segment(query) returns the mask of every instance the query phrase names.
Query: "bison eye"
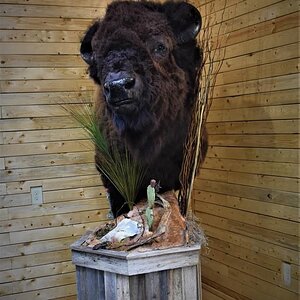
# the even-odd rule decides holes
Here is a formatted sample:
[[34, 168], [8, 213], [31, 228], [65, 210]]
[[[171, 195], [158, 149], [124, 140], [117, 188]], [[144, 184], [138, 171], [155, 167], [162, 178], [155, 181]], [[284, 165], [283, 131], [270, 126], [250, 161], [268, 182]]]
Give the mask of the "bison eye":
[[154, 49], [154, 53], [160, 55], [164, 55], [166, 53], [167, 49], [165, 45], [161, 43], [157, 45]]

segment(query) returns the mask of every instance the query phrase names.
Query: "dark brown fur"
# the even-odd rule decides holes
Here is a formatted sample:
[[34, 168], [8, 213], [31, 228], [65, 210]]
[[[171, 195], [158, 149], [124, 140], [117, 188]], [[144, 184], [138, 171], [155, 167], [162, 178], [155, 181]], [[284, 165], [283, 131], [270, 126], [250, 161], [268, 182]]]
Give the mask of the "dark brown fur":
[[[99, 86], [97, 109], [99, 120], [104, 126], [109, 141], [117, 143], [121, 149], [126, 145], [135, 160], [149, 168], [141, 191], [138, 198], [142, 196], [151, 178], [155, 179], [160, 182], [163, 191], [181, 188], [178, 179], [183, 157], [183, 147], [189, 125], [193, 103], [195, 99], [195, 78], [201, 63], [201, 52], [196, 43], [195, 38], [199, 28], [195, 29], [196, 25], [201, 26], [201, 18], [198, 12], [190, 5], [183, 3], [167, 3], [162, 5], [149, 2], [137, 2], [126, 1], [112, 3], [108, 8], [104, 19], [95, 23], [89, 30], [82, 42], [81, 51], [83, 57], [89, 65], [90, 75]], [[115, 75], [121, 78], [134, 78], [134, 87], [120, 92], [122, 96], [117, 95], [115, 101], [125, 98], [124, 93], [130, 95], [130, 104], [118, 107], [111, 105], [109, 96], [103, 87], [105, 83], [118, 82], [108, 80]], [[128, 209], [124, 204], [124, 200], [105, 177], [103, 177], [104, 184], [109, 189], [113, 214], [118, 215]], [[204, 140], [202, 151], [206, 152], [207, 145]], [[102, 161], [97, 161], [99, 156], [96, 155], [96, 160], [100, 165]]]

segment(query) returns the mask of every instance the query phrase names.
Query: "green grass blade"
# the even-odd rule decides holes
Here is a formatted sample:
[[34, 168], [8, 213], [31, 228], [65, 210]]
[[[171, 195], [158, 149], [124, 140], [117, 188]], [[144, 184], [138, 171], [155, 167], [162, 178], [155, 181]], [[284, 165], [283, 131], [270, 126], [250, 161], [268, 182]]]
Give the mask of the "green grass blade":
[[132, 209], [138, 192], [141, 186], [145, 173], [145, 169], [134, 160], [126, 148], [124, 152], [120, 153], [119, 149], [115, 146], [108, 143], [99, 122], [93, 105], [87, 102], [83, 102], [82, 104], [72, 105], [65, 105], [64, 109], [69, 112], [73, 119], [84, 129], [88, 136], [95, 146], [100, 157], [101, 164], [98, 166], [102, 174], [108, 178], [124, 198], [130, 209]]

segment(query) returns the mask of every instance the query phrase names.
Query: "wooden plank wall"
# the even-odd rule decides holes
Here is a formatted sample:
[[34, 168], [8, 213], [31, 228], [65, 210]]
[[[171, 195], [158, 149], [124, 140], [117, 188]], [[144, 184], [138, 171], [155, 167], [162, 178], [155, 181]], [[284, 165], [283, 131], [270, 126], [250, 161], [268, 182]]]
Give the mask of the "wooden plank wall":
[[[228, 33], [226, 59], [217, 82], [215, 97], [209, 119], [210, 150], [194, 193], [196, 215], [200, 218], [209, 239], [209, 249], [202, 251], [203, 299], [295, 299], [299, 282], [298, 240], [299, 236], [298, 189], [298, 111], [297, 107], [298, 17], [297, 1], [289, 0], [228, 0], [225, 15]], [[0, 299], [76, 299], [74, 268], [70, 262], [69, 245], [89, 226], [93, 227], [106, 217], [107, 209], [104, 193], [93, 165], [93, 152], [83, 134], [61, 109], [57, 102], [66, 98], [77, 101], [94, 88], [87, 78], [85, 65], [78, 56], [79, 38], [92, 19], [102, 14], [106, 0], [1, 0], [0, 5], [0, 115], [0, 193], [1, 197], [0, 216]], [[44, 203], [32, 205], [30, 189], [42, 185]], [[282, 261], [291, 265], [291, 286], [286, 286], [282, 279]], [[215, 0], [219, 17], [225, 0]], [[205, 0], [193, 2], [201, 7]]]
[[[202, 266], [203, 300], [217, 299], [294, 300], [299, 299], [299, 141], [299, 79], [298, 75], [299, 51], [299, 2], [291, 0], [280, 1], [276, 0], [228, 0], [224, 16], [228, 36], [225, 60], [217, 81], [212, 105], [208, 121], [209, 140], [210, 148], [200, 176], [197, 180], [194, 195], [195, 212], [205, 230], [209, 245], [202, 252]], [[283, 263], [287, 263], [291, 274], [290, 285], [283, 282]], [[218, 19], [225, 1], [215, 0]], [[194, 1], [204, 11], [206, 1]]]
[[[75, 277], [74, 268], [71, 263], [69, 245], [89, 227], [93, 228], [106, 218], [108, 207], [103, 188], [94, 167], [93, 158], [93, 148], [88, 142], [83, 132], [65, 114], [58, 102], [69, 100], [76, 103], [95, 88], [86, 73], [86, 66], [78, 55], [80, 38], [93, 19], [103, 14], [106, 1], [92, 0], [2, 0], [0, 6], [0, 87], [1, 91], [0, 106], [0, 200], [0, 299], [76, 299]], [[43, 191], [43, 204], [32, 204], [31, 187], [40, 187]]]

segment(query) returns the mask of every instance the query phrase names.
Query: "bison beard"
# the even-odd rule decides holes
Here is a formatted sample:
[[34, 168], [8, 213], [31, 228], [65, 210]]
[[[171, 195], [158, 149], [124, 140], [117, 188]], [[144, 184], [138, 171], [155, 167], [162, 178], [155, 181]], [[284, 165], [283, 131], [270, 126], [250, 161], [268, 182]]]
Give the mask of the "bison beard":
[[[201, 51], [197, 46], [195, 39], [201, 27], [201, 17], [197, 9], [187, 3], [181, 2], [160, 4], [149, 2], [139, 2], [123, 1], [110, 4], [104, 18], [95, 22], [87, 31], [81, 45], [81, 56], [88, 63], [90, 75], [99, 86], [97, 105], [97, 112], [99, 121], [104, 129], [109, 143], [116, 145], [122, 152], [125, 144], [133, 158], [147, 168], [145, 180], [136, 200], [139, 200], [145, 196], [147, 186], [153, 177], [160, 182], [162, 192], [180, 188], [179, 176], [183, 157], [183, 150], [196, 94], [196, 75], [202, 62]], [[102, 175], [103, 183], [109, 192], [112, 212], [115, 217], [129, 210], [123, 198], [108, 179]], [[202, 144], [202, 153], [206, 153], [207, 145], [205, 137]], [[96, 164], [102, 164], [97, 153], [96, 152]]]

